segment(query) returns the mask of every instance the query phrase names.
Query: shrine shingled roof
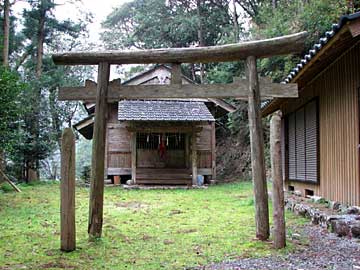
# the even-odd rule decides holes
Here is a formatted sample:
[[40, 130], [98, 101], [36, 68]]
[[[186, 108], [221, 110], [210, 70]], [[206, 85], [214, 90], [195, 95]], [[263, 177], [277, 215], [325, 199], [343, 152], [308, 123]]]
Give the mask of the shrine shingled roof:
[[121, 121], [215, 121], [213, 116], [203, 102], [191, 101], [155, 100], [124, 100], [119, 102], [118, 119]]

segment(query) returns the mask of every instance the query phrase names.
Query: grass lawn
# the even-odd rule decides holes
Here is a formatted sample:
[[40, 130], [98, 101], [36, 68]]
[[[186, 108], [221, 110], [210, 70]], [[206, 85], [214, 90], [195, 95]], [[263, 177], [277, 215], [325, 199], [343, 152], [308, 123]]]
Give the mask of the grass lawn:
[[[58, 250], [60, 246], [59, 185], [55, 183], [32, 186], [21, 186], [23, 193], [0, 193], [0, 269], [154, 269], [181, 269], [241, 257], [259, 256], [277, 253], [272, 248], [270, 243], [265, 243], [255, 240], [254, 213], [254, 203], [252, 197], [252, 184], [247, 182], [208, 187], [210, 189], [182, 190], [136, 190], [126, 191], [117, 187], [109, 187], [105, 189], [103, 239], [89, 243], [87, 231], [89, 189], [77, 188], [76, 199], [77, 251], [70, 253], [63, 253]], [[290, 226], [303, 223], [304, 219], [287, 214], [287, 221]], [[290, 242], [285, 252], [290, 249], [294, 247]]]

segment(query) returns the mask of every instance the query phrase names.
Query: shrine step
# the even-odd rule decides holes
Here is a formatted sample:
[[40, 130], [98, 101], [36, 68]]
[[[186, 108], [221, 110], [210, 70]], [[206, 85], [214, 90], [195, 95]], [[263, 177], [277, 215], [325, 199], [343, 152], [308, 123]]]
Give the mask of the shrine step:
[[191, 179], [172, 179], [174, 178], [168, 179], [161, 179], [155, 178], [153, 179], [136, 179], [136, 184], [151, 185], [191, 185], [192, 183]]

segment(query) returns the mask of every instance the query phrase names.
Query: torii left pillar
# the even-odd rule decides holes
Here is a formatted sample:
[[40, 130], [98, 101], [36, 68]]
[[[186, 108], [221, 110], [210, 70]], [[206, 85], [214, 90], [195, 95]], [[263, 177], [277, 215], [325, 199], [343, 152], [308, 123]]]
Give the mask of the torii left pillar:
[[95, 115], [92, 152], [92, 159], [91, 182], [90, 191], [89, 214], [88, 234], [90, 238], [100, 238], [102, 233], [103, 213], [104, 188], [105, 154], [106, 125], [107, 115], [107, 95], [109, 82], [110, 66], [106, 61], [98, 64], [98, 81], [96, 93], [96, 98]]

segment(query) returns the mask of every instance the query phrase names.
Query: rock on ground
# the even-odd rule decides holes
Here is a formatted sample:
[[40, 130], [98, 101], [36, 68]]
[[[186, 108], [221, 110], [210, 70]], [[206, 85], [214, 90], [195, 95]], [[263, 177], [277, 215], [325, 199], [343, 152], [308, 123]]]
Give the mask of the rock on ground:
[[360, 269], [360, 243], [358, 239], [341, 238], [332, 233], [328, 233], [326, 229], [321, 228], [318, 226], [306, 225], [300, 229], [300, 235], [307, 238], [308, 244], [302, 247], [300, 247], [293, 253], [285, 255], [281, 255], [258, 258], [247, 258], [236, 261], [230, 261], [198, 268], [200, 270], [238, 270], [242, 269], [251, 270], [257, 270], [274, 269], [278, 270], [282, 269], [305, 270], [326, 269], [347, 270]]

